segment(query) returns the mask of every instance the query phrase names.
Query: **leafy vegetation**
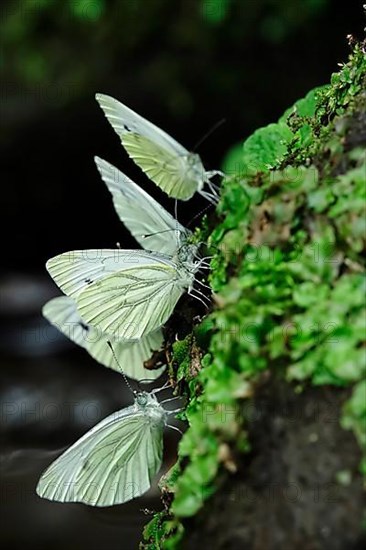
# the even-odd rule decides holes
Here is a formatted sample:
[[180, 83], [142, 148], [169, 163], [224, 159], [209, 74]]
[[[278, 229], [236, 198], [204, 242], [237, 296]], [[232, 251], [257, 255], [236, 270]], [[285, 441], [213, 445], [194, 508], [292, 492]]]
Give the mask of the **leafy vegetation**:
[[[330, 85], [313, 90], [284, 113], [279, 122], [256, 131], [243, 145], [229, 153], [224, 167], [230, 175], [224, 182], [217, 214], [219, 221], [208, 236], [208, 245], [214, 254], [210, 282], [213, 289], [214, 311], [184, 341], [173, 344], [172, 374], [190, 399], [185, 413], [189, 427], [179, 445], [179, 466], [163, 481], [163, 489], [174, 497], [144, 530], [145, 549], [176, 548], [183, 536], [183, 519], [193, 516], [216, 489], [225, 473], [236, 472], [235, 456], [250, 449], [241, 405], [255, 392], [255, 381], [265, 372], [274, 371], [296, 386], [298, 392], [308, 383], [352, 388], [351, 396], [345, 404], [341, 424], [346, 429], [351, 429], [365, 452], [366, 395], [365, 374], [365, 272], [364, 268], [366, 165], [365, 151], [366, 61], [362, 45], [356, 45], [348, 62], [331, 79]], [[202, 345], [204, 337], [209, 339], [209, 346]]]

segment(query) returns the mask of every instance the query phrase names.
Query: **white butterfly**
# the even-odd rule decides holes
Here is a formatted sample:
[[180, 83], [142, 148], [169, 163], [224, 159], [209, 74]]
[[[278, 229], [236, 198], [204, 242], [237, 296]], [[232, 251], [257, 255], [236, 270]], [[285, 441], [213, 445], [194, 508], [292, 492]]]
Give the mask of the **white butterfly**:
[[[214, 186], [210, 180], [214, 175], [222, 173], [215, 171], [206, 171], [199, 156], [187, 150], [165, 132], [112, 97], [102, 94], [96, 94], [96, 98], [105, 115], [120, 138], [128, 154], [148, 176], [154, 182], [171, 197], [182, 200], [189, 200], [196, 191], [212, 202], [217, 202], [217, 193]], [[211, 193], [203, 191], [203, 187], [206, 182], [209, 186]]]
[[170, 317], [177, 302], [186, 290], [198, 299], [197, 294], [203, 294], [197, 289], [193, 290], [195, 275], [202, 262], [192, 259], [196, 246], [183, 245], [173, 257], [155, 252], [139, 250], [84, 250], [65, 253], [50, 259], [45, 266], [62, 291], [75, 299], [79, 313], [84, 322], [118, 338], [129, 339], [138, 339], [162, 326]]
[[109, 337], [98, 328], [85, 324], [77, 310], [76, 302], [71, 297], [62, 296], [50, 300], [43, 308], [42, 312], [45, 318], [60, 330], [63, 334], [88, 351], [88, 353], [100, 363], [107, 367], [118, 370], [118, 363], [122, 366], [124, 372], [127, 376], [136, 380], [148, 380], [152, 381], [158, 378], [166, 368], [164, 367], [154, 370], [144, 369], [144, 362], [150, 358], [153, 351], [160, 349], [163, 342], [163, 335], [160, 328], [138, 340], [131, 341], [125, 340], [119, 340], [113, 341], [113, 349], [118, 361], [117, 365], [108, 345]]
[[112, 195], [114, 205], [119, 217], [137, 241], [144, 249], [158, 252], [163, 254], [174, 255], [192, 233], [184, 227], [156, 201], [122, 172], [104, 160], [95, 156], [95, 161], [101, 176]]
[[40, 479], [36, 490], [40, 497], [63, 502], [80, 502], [95, 506], [109, 506], [124, 503], [145, 493], [162, 465], [163, 441], [163, 430], [167, 422], [168, 413], [157, 400], [154, 394], [160, 390], [154, 390], [150, 393], [144, 392], [137, 393], [133, 405], [112, 414], [96, 425], [49, 466]]
[[55, 257], [48, 261], [46, 266], [50, 274], [62, 291], [76, 301], [79, 314], [86, 324], [97, 327], [117, 339], [138, 339], [158, 329], [167, 321], [180, 297], [186, 290], [200, 301], [206, 299], [199, 289], [192, 289], [196, 273], [204, 260], [196, 261], [198, 246], [185, 242], [191, 233], [175, 220], [168, 212], [124, 174], [105, 161], [96, 157], [96, 163], [101, 175], [112, 195], [117, 213], [139, 243], [150, 250], [89, 250], [68, 252]]

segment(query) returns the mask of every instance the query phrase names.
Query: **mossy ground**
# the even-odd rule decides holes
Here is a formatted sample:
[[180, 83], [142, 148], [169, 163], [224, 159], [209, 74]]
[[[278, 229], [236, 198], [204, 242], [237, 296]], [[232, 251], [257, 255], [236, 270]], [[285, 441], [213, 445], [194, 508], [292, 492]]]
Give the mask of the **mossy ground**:
[[[172, 349], [171, 376], [189, 400], [185, 415], [189, 426], [179, 445], [179, 463], [163, 482], [165, 510], [155, 516], [145, 530], [144, 549], [199, 547], [201, 541], [213, 548], [294, 548], [343, 548], [360, 540], [362, 529], [359, 507], [362, 497], [362, 474], [366, 469], [361, 457], [365, 449], [366, 392], [365, 373], [365, 280], [366, 116], [366, 71], [365, 44], [355, 44], [349, 60], [332, 78], [329, 85], [314, 90], [292, 107], [277, 122], [259, 130], [228, 156], [220, 203], [213, 218], [205, 221], [197, 239], [205, 239], [213, 256], [209, 281], [214, 291], [212, 312]], [[252, 497], [260, 495], [274, 484], [294, 484], [307, 495], [305, 501], [275, 498], [248, 505], [248, 499], [231, 499], [234, 488], [250, 488]], [[321, 506], [308, 496], [327, 487], [342, 497], [337, 502], [327, 502], [328, 495], [320, 497]], [[262, 417], [260, 422], [242, 411], [252, 403], [261, 403]], [[328, 395], [333, 407], [333, 423], [324, 422], [324, 404]], [[302, 411], [291, 424], [285, 411], [272, 408], [284, 405]], [[309, 413], [317, 406], [320, 416], [310, 422]]]

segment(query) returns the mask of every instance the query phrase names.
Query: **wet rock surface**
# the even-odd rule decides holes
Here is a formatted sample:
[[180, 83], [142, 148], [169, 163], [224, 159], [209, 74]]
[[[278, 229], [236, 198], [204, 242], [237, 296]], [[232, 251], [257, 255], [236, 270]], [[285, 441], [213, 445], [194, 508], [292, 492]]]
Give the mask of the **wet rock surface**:
[[353, 434], [342, 429], [339, 423], [339, 417], [342, 404], [349, 394], [345, 390], [330, 387], [310, 388], [299, 394], [294, 392], [294, 388], [284, 382], [270, 381], [259, 392], [254, 402], [244, 407], [242, 411], [249, 423], [249, 432], [252, 450], [248, 456], [241, 457], [237, 474], [226, 477], [218, 491], [194, 520], [186, 522], [186, 536], [183, 549], [193, 549], [207, 547], [214, 549], [290, 550], [300, 548], [305, 550], [352, 549], [360, 548], [366, 540], [362, 527], [364, 496], [359, 468], [361, 453]]

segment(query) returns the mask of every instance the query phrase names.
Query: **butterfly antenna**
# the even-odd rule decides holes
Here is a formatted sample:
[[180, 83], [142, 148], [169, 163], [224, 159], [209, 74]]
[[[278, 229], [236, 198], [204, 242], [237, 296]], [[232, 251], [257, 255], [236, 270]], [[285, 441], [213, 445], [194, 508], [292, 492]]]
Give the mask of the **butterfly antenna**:
[[193, 149], [193, 151], [197, 151], [195, 150], [215, 131], [224, 123], [227, 121], [225, 120], [227, 119], [223, 118], [213, 125], [209, 131], [197, 142]]
[[160, 401], [160, 404], [164, 404], [165, 403], [170, 402], [177, 399], [182, 399], [182, 396], [178, 395], [179, 396], [175, 396], [171, 398], [166, 399], [162, 401]]
[[128, 380], [118, 360], [114, 350], [111, 342], [108, 339], [107, 343], [109, 347], [110, 348], [114, 359], [122, 375], [127, 386], [133, 394], [135, 397], [136, 395], [137, 391], [133, 389]]
[[150, 391], [152, 392], [150, 393], [154, 394], [159, 393], [159, 392], [172, 387], [169, 380], [167, 380], [164, 384], [163, 386], [156, 388]]

